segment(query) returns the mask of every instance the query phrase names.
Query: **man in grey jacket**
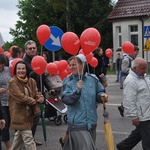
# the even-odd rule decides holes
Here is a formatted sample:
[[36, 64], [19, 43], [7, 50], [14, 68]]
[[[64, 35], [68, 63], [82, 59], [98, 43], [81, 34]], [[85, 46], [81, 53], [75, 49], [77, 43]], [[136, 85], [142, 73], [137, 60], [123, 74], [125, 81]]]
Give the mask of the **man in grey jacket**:
[[[134, 45], [134, 53], [129, 55], [126, 55], [123, 59], [121, 64], [121, 68], [120, 83], [120, 89], [123, 89], [123, 83], [126, 77], [129, 73], [129, 71], [131, 67], [131, 63], [137, 56], [139, 52], [139, 47]], [[118, 108], [119, 111], [121, 116], [124, 117], [124, 113], [123, 115], [124, 111], [124, 109], [122, 105], [122, 102], [120, 107], [119, 105]]]
[[117, 145], [118, 150], [131, 150], [141, 139], [142, 143], [142, 146], [144, 150], [149, 150], [150, 148], [150, 144], [149, 140], [150, 134], [150, 80], [148, 76], [146, 75], [147, 63], [143, 58], [137, 58], [133, 60], [131, 69], [129, 70], [129, 74], [126, 78], [124, 82], [123, 96], [123, 100], [124, 112], [125, 116], [130, 117], [132, 121], [132, 125], [136, 127], [129, 136], [128, 140], [124, 140], [118, 144]]

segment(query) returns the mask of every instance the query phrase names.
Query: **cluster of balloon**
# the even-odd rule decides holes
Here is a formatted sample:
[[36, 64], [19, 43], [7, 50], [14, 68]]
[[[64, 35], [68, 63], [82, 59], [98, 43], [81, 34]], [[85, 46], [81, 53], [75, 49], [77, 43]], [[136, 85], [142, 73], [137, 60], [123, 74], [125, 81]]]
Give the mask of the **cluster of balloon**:
[[124, 53], [129, 54], [133, 54], [134, 52], [134, 45], [130, 42], [129, 41], [125, 41], [122, 45], [122, 51], [123, 49]]
[[109, 58], [111, 58], [113, 53], [111, 49], [109, 47], [107, 50], [106, 48], [105, 55]]
[[[85, 55], [86, 59], [86, 63], [87, 63], [91, 64], [89, 65], [95, 68], [98, 64], [98, 62], [96, 58], [94, 56], [93, 58], [93, 53], [91, 51], [89, 54]], [[83, 54], [84, 56], [84, 53], [82, 49], [80, 49], [79, 54]]]
[[23, 61], [23, 59], [19, 58], [15, 58], [11, 63], [10, 67], [9, 68], [12, 76], [14, 76], [14, 68], [16, 64], [20, 61]]
[[38, 39], [41, 46], [45, 45], [44, 44], [49, 38], [51, 34], [50, 28], [46, 25], [41, 25], [37, 28], [36, 33], [36, 35]]
[[3, 49], [0, 45], [0, 54], [4, 53], [3, 52]]
[[61, 79], [62, 80], [67, 77], [67, 76], [70, 72], [68, 71], [71, 69], [68, 68], [68, 64], [66, 60], [59, 60], [61, 61], [56, 61], [52, 62], [47, 65], [47, 72], [48, 70], [49, 74], [54, 75], [58, 74]]
[[101, 41], [101, 36], [98, 30], [94, 28], [88, 28], [86, 29], [82, 32], [82, 33], [80, 37], [80, 41], [81, 47], [83, 51], [84, 55], [90, 54], [89, 53], [94, 51], [99, 45]]
[[76, 55], [77, 54], [80, 47], [80, 41], [78, 37], [75, 33], [71, 32], [68, 32], [64, 33], [61, 39], [62, 46], [64, 50], [68, 53], [72, 55]]
[[82, 48], [79, 52], [79, 53], [84, 54], [86, 58], [86, 62], [90, 64], [90, 66], [95, 67], [98, 65], [98, 62], [96, 58], [94, 56], [93, 58], [93, 53], [92, 53], [99, 45], [101, 41], [101, 36], [98, 30], [94, 28], [89, 28], [85, 29], [82, 33], [80, 37], [81, 48]]
[[31, 62], [31, 66], [34, 72], [38, 74], [39, 75], [41, 75], [45, 72], [47, 64], [45, 59], [41, 56], [37, 56], [33, 57], [33, 58]]

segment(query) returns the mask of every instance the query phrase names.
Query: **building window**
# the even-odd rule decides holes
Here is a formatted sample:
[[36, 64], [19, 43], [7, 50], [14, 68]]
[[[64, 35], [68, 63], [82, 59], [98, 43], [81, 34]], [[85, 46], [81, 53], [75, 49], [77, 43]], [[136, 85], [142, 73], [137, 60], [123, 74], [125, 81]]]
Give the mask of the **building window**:
[[138, 46], [138, 25], [134, 25], [130, 26], [130, 39], [131, 43]]
[[122, 47], [122, 41], [121, 30], [121, 26], [117, 26], [116, 30], [117, 28], [117, 34], [118, 40], [117, 38], [118, 43], [118, 47]]

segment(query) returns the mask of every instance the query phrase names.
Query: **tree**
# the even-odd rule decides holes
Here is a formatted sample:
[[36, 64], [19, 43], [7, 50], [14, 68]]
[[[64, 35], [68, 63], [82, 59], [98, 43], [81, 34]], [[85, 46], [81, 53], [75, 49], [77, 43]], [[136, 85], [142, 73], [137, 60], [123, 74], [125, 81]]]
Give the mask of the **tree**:
[[108, 47], [112, 47], [112, 30], [111, 23], [108, 23], [107, 18], [108, 14], [109, 15], [113, 8], [113, 5], [111, 4], [111, 0], [74, 0], [74, 1], [71, 5], [71, 20], [72, 30], [79, 35], [81, 34], [83, 30], [90, 27], [94, 27], [100, 31], [102, 38], [101, 46], [105, 49]]
[[105, 49], [105, 48], [112, 47], [112, 33], [111, 24], [107, 22], [107, 17], [112, 10], [113, 6], [110, 0], [56, 0], [19, 0], [19, 2], [17, 6], [19, 9], [18, 15], [20, 19], [21, 20], [18, 20], [16, 25], [14, 29], [10, 28], [10, 33], [14, 38], [13, 44], [15, 45], [19, 45], [20, 47], [24, 47], [24, 43], [28, 40], [31, 39], [35, 41], [39, 44], [39, 43], [36, 37], [36, 31], [39, 26], [43, 24], [45, 24], [49, 26], [57, 26], [63, 30], [64, 32], [68, 31], [66, 30], [74, 32], [80, 37], [81, 34], [86, 28], [93, 27], [97, 28], [101, 34], [102, 38], [101, 46]]

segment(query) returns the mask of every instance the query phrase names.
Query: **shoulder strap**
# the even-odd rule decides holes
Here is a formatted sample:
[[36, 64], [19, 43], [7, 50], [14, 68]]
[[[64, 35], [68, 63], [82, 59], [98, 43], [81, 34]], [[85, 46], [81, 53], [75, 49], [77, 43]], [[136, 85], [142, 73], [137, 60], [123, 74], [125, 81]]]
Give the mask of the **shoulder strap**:
[[129, 58], [128, 57], [129, 61], [129, 68], [131, 68], [131, 61], [133, 61]]

